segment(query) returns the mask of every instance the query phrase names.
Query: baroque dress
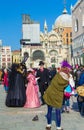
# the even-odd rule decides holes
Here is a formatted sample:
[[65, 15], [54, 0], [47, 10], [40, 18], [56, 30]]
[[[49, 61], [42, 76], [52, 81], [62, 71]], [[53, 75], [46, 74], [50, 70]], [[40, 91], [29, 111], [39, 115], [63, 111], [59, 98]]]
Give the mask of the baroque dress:
[[39, 88], [37, 84], [37, 82], [34, 74], [30, 73], [27, 77], [28, 82], [26, 90], [26, 102], [24, 106], [26, 108], [33, 108], [40, 107], [41, 103], [40, 102], [39, 95], [38, 97]]
[[6, 106], [11, 107], [23, 107], [25, 103], [26, 99], [26, 95], [25, 84], [25, 80], [23, 72], [22, 65], [18, 66], [17, 64], [13, 64], [12, 67], [9, 77], [9, 87], [8, 92], [6, 97], [6, 101], [5, 102]]

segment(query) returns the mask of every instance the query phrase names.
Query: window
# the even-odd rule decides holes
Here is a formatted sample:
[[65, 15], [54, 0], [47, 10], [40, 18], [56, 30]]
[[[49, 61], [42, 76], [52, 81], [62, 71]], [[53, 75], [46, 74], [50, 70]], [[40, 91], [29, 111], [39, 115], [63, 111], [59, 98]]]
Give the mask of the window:
[[72, 37], [72, 32], [70, 32], [70, 37]]
[[6, 67], [6, 63], [2, 63], [2, 67]]
[[5, 57], [5, 55], [2, 55], [2, 57]]
[[7, 48], [6, 51], [10, 51], [11, 50]]
[[70, 42], [72, 42], [72, 39], [70, 39]]
[[3, 63], [5, 60], [6, 62], [6, 58], [2, 58]]
[[75, 32], [79, 31], [78, 30], [78, 19], [76, 19], [75, 22]]
[[8, 63], [8, 67], [12, 66], [10, 65], [12, 64]]
[[5, 52], [5, 49], [2, 49], [2, 52]]
[[68, 33], [66, 33], [66, 37], [68, 37]]
[[10, 58], [7, 58], [7, 61], [10, 61]]
[[7, 57], [10, 57], [10, 55], [7, 55]]
[[67, 37], [66, 42], [68, 45], [68, 39]]
[[82, 25], [84, 28], [84, 13], [82, 16]]

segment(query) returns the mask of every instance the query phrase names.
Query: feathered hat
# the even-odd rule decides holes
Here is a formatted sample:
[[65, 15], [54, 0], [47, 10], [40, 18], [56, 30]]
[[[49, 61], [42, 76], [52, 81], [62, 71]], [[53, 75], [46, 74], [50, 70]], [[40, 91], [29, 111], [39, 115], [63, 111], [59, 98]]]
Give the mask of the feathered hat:
[[68, 63], [69, 62], [65, 60], [60, 63], [61, 65], [61, 67], [66, 67], [71, 69], [73, 67]]

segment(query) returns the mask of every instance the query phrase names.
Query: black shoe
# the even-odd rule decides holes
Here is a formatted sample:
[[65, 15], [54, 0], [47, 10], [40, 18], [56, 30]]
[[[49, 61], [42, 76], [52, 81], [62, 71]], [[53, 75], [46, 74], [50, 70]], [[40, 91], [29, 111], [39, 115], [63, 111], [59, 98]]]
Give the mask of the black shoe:
[[70, 113], [69, 110], [66, 110], [66, 113]]
[[46, 125], [46, 130], [51, 130], [51, 127], [47, 127]]
[[39, 120], [37, 115], [31, 120], [34, 121], [38, 121]]

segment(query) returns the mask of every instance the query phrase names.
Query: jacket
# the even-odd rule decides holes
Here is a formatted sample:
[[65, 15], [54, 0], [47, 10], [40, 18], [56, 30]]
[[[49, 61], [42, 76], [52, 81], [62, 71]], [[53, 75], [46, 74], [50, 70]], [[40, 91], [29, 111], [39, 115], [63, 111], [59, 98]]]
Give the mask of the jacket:
[[68, 85], [69, 81], [68, 75], [67, 74], [63, 72], [60, 72], [56, 74], [52, 80], [49, 86], [45, 92], [43, 96], [44, 100], [46, 104], [56, 108], [61, 108], [62, 106], [63, 101], [64, 91], [65, 87]]

